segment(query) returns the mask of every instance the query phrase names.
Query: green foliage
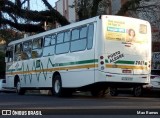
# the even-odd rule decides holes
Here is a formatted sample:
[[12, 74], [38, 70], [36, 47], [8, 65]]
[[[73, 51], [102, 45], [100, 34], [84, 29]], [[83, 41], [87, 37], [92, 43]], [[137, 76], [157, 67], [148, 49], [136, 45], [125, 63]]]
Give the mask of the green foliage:
[[19, 39], [23, 37], [23, 33], [21, 32], [16, 31], [11, 29], [0, 29], [0, 41], [3, 40], [7, 42], [8, 43], [11, 41]]

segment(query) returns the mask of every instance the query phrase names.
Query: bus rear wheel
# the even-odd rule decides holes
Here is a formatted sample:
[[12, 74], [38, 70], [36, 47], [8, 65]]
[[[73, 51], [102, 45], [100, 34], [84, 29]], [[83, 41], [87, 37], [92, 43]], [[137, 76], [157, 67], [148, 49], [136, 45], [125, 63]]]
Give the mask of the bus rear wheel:
[[133, 95], [136, 97], [138, 97], [142, 96], [143, 92], [143, 87], [141, 86], [138, 86], [134, 87], [133, 91]]
[[63, 88], [62, 85], [62, 81], [60, 75], [55, 75], [54, 79], [53, 77], [52, 88], [52, 94], [58, 97], [71, 97], [73, 92], [73, 90], [71, 89]]
[[25, 90], [21, 88], [21, 84], [19, 80], [18, 80], [16, 84], [16, 91], [18, 95], [24, 95], [25, 94]]

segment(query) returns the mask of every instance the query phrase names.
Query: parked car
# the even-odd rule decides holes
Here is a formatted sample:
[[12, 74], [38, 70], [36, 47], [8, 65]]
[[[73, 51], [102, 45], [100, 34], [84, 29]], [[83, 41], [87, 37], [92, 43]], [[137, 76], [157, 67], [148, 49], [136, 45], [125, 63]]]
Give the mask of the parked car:
[[6, 80], [4, 79], [0, 79], [0, 92], [5, 91], [5, 88], [4, 88], [6, 84]]
[[160, 91], [160, 75], [151, 75], [151, 80], [149, 84], [143, 86], [143, 89], [148, 89], [152, 91]]
[[110, 95], [112, 96], [116, 96], [120, 93], [127, 93], [132, 94], [137, 97], [142, 96], [144, 92], [148, 92], [148, 90], [153, 91], [160, 91], [160, 70], [152, 70], [151, 72], [150, 83], [146, 85], [140, 86], [136, 86], [133, 88], [117, 88], [113, 87], [115, 88], [111, 87], [110, 90]]
[[4, 92], [8, 93], [12, 92], [16, 92], [16, 90], [14, 89], [8, 89], [6, 86], [6, 80], [4, 79], [0, 79], [0, 92]]

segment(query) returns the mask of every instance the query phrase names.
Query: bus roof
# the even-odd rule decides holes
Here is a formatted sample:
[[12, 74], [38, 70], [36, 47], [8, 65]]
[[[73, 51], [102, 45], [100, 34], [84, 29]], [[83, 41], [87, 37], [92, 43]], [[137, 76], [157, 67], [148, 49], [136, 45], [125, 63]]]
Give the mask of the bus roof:
[[97, 20], [98, 16], [96, 17], [95, 17], [85, 20], [73, 23], [65, 26], [53, 29], [46, 31], [41, 33], [26, 37], [26, 38], [19, 39], [14, 41], [11, 41], [8, 45], [8, 46], [22, 42], [34, 39], [42, 37], [48, 35], [62, 31], [64, 31], [68, 29], [72, 28], [86, 24], [94, 22]]
[[[102, 17], [124, 17], [124, 16], [107, 15], [100, 15], [102, 16], [97, 16], [92, 18], [77, 22], [71, 24], [61, 27], [46, 31], [35, 35], [29, 36], [25, 38], [20, 39], [13, 41], [11, 41], [8, 45], [8, 46], [19, 43], [34, 39], [46, 36], [47, 35], [48, 35], [62, 31], [73, 28], [79, 26], [90, 23], [100, 20]], [[135, 19], [137, 18], [126, 17], [128, 19]], [[138, 19], [136, 20], [140, 20], [142, 19]], [[143, 19], [142, 21], [144, 21]], [[148, 22], [147, 20], [146, 22]]]

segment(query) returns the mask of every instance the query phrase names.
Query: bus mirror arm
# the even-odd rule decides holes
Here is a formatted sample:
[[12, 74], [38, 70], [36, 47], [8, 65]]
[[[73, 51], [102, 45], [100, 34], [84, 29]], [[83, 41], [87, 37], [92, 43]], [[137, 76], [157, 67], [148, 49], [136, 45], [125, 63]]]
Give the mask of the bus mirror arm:
[[5, 57], [5, 61], [7, 64], [8, 61], [8, 57]]
[[12, 58], [9, 58], [9, 62], [12, 62], [13, 61]]
[[[5, 62], [7, 63], [8, 62], [12, 62], [13, 61], [12, 58], [6, 57], [5, 58]], [[8, 61], [8, 59], [9, 59], [9, 60]]]

